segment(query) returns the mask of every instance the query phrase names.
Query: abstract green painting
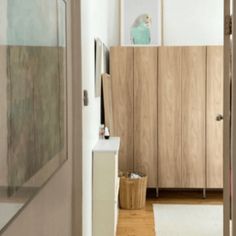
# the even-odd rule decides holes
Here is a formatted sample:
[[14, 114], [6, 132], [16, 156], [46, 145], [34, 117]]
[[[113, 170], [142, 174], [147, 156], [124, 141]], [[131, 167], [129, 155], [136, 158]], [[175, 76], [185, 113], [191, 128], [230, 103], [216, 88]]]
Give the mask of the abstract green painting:
[[[6, 135], [7, 144], [2, 145], [0, 149], [4, 149], [4, 157], [1, 157], [1, 163], [6, 163], [7, 169], [6, 174], [0, 174], [1, 182], [1, 186], [8, 186], [9, 192], [11, 194], [24, 185], [36, 175], [49, 163], [54, 159], [57, 159], [58, 168], [67, 158], [67, 139], [66, 114], [67, 110], [66, 85], [66, 8], [65, 0], [1, 0], [0, 5], [2, 14], [0, 18], [0, 39], [1, 53], [0, 58], [7, 62], [0, 68], [2, 84], [7, 84], [4, 93], [5, 95], [1, 94], [1, 99], [5, 101], [7, 109], [2, 115], [7, 122], [0, 121]], [[51, 168], [53, 173], [57, 168]]]
[[66, 156], [63, 151], [65, 147], [64, 139], [64, 95], [63, 48], [53, 47], [40, 47], [8, 46], [8, 89], [7, 87], [8, 101], [8, 180], [11, 193], [12, 192], [27, 181], [49, 161], [54, 157], [61, 154], [62, 158]]

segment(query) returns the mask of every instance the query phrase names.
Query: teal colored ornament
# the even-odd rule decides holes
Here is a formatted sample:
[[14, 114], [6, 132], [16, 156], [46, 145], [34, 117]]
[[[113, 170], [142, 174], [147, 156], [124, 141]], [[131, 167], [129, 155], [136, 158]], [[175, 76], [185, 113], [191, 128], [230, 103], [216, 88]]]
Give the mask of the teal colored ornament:
[[135, 27], [131, 29], [131, 33], [132, 43], [135, 44], [150, 44], [151, 42], [151, 38], [150, 29], [146, 27], [144, 23], [143, 23], [137, 27]]
[[135, 21], [131, 29], [131, 42], [132, 44], [141, 45], [146, 45], [151, 43], [151, 33], [150, 29], [151, 25], [151, 18], [148, 14], [144, 14], [144, 15], [139, 16]]

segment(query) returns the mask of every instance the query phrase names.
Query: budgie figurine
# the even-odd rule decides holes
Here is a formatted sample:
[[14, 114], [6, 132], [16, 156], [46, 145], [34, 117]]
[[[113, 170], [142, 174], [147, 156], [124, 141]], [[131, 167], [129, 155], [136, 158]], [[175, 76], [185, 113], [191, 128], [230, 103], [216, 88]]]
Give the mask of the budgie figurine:
[[141, 15], [136, 19], [131, 28], [131, 43], [134, 44], [150, 44], [151, 42], [151, 32], [150, 30], [152, 21], [151, 17], [147, 14], [142, 14], [144, 15]]

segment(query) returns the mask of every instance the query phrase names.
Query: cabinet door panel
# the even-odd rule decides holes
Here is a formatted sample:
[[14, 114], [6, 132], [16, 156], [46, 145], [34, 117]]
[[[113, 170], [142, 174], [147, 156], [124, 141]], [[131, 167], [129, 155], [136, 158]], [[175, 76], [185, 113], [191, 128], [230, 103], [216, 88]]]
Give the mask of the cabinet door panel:
[[157, 47], [138, 47], [134, 49], [134, 166], [135, 171], [142, 172], [148, 175], [148, 187], [157, 187], [157, 56]]
[[206, 163], [205, 143], [206, 139], [205, 122], [206, 115], [205, 113], [206, 107], [205, 102], [206, 104], [206, 47], [183, 47], [182, 50], [182, 187], [193, 188], [206, 188], [206, 171], [205, 167]]
[[120, 150], [119, 159], [119, 169], [123, 171], [133, 171], [134, 166], [133, 161], [133, 127], [134, 125], [133, 120], [134, 98], [133, 87], [134, 79], [133, 70], [134, 72], [133, 62], [134, 50], [130, 47], [112, 47], [111, 50], [110, 61], [111, 71], [113, 107], [113, 122], [114, 136], [117, 136], [121, 138]]
[[176, 188], [181, 187], [181, 47], [161, 47], [159, 50], [158, 77], [158, 150], [158, 187], [163, 188]]
[[223, 46], [212, 46], [207, 48], [207, 188], [223, 188], [223, 121], [216, 121], [216, 116], [219, 114], [223, 114]]

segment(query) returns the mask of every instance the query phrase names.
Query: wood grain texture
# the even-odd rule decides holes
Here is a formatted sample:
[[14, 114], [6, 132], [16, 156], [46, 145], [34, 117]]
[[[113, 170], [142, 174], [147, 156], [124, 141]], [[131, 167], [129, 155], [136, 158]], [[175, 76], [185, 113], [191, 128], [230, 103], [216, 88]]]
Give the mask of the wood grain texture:
[[133, 161], [133, 151], [134, 147], [133, 138], [133, 130], [134, 122], [133, 124], [134, 94], [133, 90], [134, 78], [134, 49], [127, 47], [112, 47], [110, 53], [110, 66], [112, 83], [112, 87], [113, 95], [112, 93], [113, 105], [114, 131], [114, 136], [117, 136], [121, 138], [121, 142], [119, 156], [119, 169], [123, 171], [133, 171], [134, 166]]
[[62, 69], [64, 55], [61, 51], [64, 49], [56, 47], [34, 47], [12, 46], [8, 48], [8, 87], [7, 89], [8, 105], [8, 175], [9, 193], [11, 193], [16, 189], [21, 186], [39, 171], [43, 166], [60, 153], [62, 163], [66, 158], [66, 146], [64, 128], [64, 114], [66, 97], [64, 97], [65, 80], [64, 73], [64, 69]]
[[158, 187], [163, 188], [176, 188], [181, 187], [181, 47], [161, 47], [159, 50], [158, 77], [158, 128], [157, 126], [158, 134]]
[[219, 114], [223, 115], [223, 46], [212, 46], [207, 48], [207, 138], [206, 142], [207, 154], [207, 188], [223, 188], [223, 121], [216, 121], [216, 116]]
[[24, 47], [8, 47], [8, 85], [7, 89], [8, 105], [8, 177], [9, 191], [11, 194], [15, 191], [34, 175], [39, 169], [35, 167], [38, 163], [38, 156], [36, 155], [34, 135], [34, 78], [36, 75], [34, 71], [37, 64], [37, 55], [34, 51], [34, 48]]
[[[155, 227], [153, 209], [153, 204], [198, 204], [202, 205], [204, 204], [208, 205], [212, 204], [214, 205], [219, 204], [220, 206], [223, 202], [221, 194], [215, 193], [208, 193], [207, 199], [202, 199], [202, 192], [196, 193], [188, 193], [178, 192], [174, 193], [172, 192], [162, 192], [160, 197], [157, 199], [149, 199], [147, 200], [145, 209], [139, 210], [119, 210], [119, 216], [117, 232], [117, 236], [155, 236]], [[170, 225], [171, 227], [171, 222]]]
[[112, 85], [111, 76], [107, 74], [103, 74], [102, 77], [102, 84], [104, 100], [104, 104], [105, 122], [105, 126], [109, 128], [110, 134], [112, 137], [113, 135], [113, 114], [112, 97]]
[[157, 187], [157, 75], [157, 59], [158, 57], [157, 52], [157, 48], [151, 47], [141, 48], [143, 47], [135, 47], [134, 50], [134, 167], [135, 171], [145, 173], [148, 177], [148, 187]]
[[205, 125], [205, 111], [206, 107], [205, 103], [206, 99], [206, 47], [183, 47], [182, 50], [182, 187], [191, 188], [202, 188], [206, 187], [206, 171], [205, 166], [206, 162], [205, 157], [205, 142], [206, 138]]

